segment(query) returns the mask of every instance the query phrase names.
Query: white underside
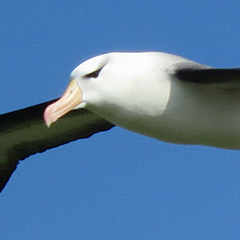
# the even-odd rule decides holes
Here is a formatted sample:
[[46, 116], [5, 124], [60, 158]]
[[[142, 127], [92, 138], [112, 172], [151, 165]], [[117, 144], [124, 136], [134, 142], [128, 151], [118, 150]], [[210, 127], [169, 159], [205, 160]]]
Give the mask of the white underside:
[[170, 84], [167, 100], [164, 107], [162, 105], [162, 99], [156, 100], [154, 104], [150, 104], [144, 108], [139, 105], [140, 112], [137, 107], [130, 109], [128, 104], [124, 109], [122, 104], [113, 106], [112, 110], [108, 110], [96, 111], [106, 119], [115, 124], [122, 127], [135, 132], [164, 141], [173, 143], [186, 144], [207, 145], [221, 148], [234, 149], [240, 149], [240, 90], [230, 92], [226, 89], [215, 85], [207, 86], [203, 84], [186, 83], [172, 80]]

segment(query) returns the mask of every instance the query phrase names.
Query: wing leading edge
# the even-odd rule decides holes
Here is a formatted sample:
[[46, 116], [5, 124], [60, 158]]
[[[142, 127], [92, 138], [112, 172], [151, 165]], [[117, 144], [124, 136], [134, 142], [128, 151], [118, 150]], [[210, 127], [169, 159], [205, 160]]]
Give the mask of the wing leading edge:
[[179, 64], [175, 65], [173, 70], [174, 71], [169, 74], [174, 74], [177, 78], [183, 81], [196, 83], [207, 84], [215, 84], [213, 83], [219, 84], [240, 83], [240, 68], [212, 68], [204, 65], [193, 63], [185, 63], [183, 64]]

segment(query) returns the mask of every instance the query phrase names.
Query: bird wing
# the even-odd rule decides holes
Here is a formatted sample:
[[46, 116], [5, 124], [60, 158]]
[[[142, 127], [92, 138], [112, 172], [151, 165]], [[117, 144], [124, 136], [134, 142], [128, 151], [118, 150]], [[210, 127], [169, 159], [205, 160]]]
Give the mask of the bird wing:
[[215, 84], [213, 83], [219, 84], [240, 83], [240, 68], [213, 68], [203, 65], [192, 62], [188, 62], [190, 63], [184, 63], [176, 64], [172, 67], [171, 68], [169, 73], [176, 76], [179, 79], [183, 81], [196, 83], [209, 84]]
[[107, 130], [113, 127], [113, 125], [104, 119], [93, 113], [85, 109], [81, 109], [72, 111], [55, 123], [49, 129], [45, 124], [43, 120], [43, 112], [46, 106], [55, 101], [55, 100], [12, 112], [0, 115], [0, 193], [16, 168], [19, 161], [24, 159], [31, 155], [38, 153], [81, 138], [86, 138], [98, 132]]

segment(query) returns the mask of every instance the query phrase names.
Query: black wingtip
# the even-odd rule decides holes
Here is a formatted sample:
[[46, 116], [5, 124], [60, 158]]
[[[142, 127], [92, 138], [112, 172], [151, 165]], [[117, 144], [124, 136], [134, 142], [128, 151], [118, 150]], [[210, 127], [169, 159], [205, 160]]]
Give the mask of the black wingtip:
[[18, 162], [14, 163], [16, 164], [12, 163], [9, 167], [9, 165], [5, 165], [0, 167], [1, 171], [0, 169], [0, 194], [9, 180], [13, 172], [16, 170]]

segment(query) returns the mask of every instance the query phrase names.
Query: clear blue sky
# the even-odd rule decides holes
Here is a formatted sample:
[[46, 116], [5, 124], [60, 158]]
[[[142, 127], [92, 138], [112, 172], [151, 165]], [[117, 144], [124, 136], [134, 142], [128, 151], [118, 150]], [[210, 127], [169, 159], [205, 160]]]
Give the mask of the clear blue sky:
[[[240, 152], [204, 147], [175, 145], [161, 142], [118, 128], [96, 135], [86, 140], [81, 140], [31, 157], [20, 163], [17, 170], [0, 196], [0, 238], [10, 240], [37, 240], [84, 239], [111, 240], [136, 239], [167, 240], [180, 239], [209, 240], [207, 239], [230, 240], [240, 238]], [[46, 101], [60, 96], [66, 87], [70, 71], [82, 61], [99, 54], [114, 51], [162, 51], [177, 54], [205, 64], [217, 67], [240, 67], [240, 0], [206, 0], [198, 1], [174, 0], [162, 1], [157, 0], [139, 1], [135, 0], [111, 1], [102, 0], [43, 1], [10, 0], [0, 2], [0, 60], [1, 80], [0, 97], [1, 101], [0, 112], [4, 113]]]

